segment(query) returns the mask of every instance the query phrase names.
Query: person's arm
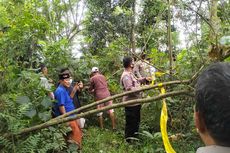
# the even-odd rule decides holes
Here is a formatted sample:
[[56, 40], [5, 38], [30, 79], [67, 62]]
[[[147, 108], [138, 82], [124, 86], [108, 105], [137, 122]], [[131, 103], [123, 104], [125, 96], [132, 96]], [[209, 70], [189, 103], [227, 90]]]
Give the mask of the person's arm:
[[153, 79], [150, 77], [143, 77], [136, 79], [142, 84], [143, 84], [147, 81], [145, 80], [150, 81]]
[[50, 78], [48, 78], [48, 82], [52, 84], [55, 82]]
[[89, 92], [93, 93], [94, 91], [94, 82], [92, 78], [90, 78], [90, 83]]
[[[60, 105], [62, 106], [59, 106], [59, 110], [61, 114], [65, 114], [66, 112], [64, 105]], [[69, 124], [68, 122], [65, 123], [67, 127]]]
[[53, 92], [49, 92], [48, 95], [51, 99], [52, 100], [54, 100], [55, 99], [54, 94]]
[[79, 81], [78, 86], [79, 84], [79, 91], [84, 88], [84, 86], [82, 82], [83, 81]]
[[71, 91], [70, 97], [73, 98], [76, 92], [80, 90], [79, 84], [77, 82], [73, 88], [72, 93]]
[[59, 110], [61, 114], [65, 114], [66, 112], [65, 108], [62, 104], [60, 107], [59, 105]]

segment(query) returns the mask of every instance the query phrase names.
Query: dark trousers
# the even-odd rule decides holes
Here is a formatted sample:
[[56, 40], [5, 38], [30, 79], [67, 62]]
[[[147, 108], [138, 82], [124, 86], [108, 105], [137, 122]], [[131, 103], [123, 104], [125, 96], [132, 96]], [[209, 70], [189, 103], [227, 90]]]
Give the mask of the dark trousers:
[[126, 138], [132, 137], [136, 137], [137, 135], [137, 133], [139, 129], [140, 119], [140, 115], [141, 105], [136, 105], [138, 106], [125, 107], [125, 116], [126, 120], [125, 131], [125, 137], [127, 142], [131, 141]]

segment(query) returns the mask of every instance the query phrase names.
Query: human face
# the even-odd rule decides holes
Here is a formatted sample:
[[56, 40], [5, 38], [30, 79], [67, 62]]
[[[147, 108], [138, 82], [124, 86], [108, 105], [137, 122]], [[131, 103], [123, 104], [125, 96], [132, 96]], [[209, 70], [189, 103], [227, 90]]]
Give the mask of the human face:
[[48, 71], [47, 67], [45, 67], [42, 69], [42, 73], [45, 75], [49, 74], [48, 73]]
[[71, 78], [67, 78], [62, 80], [62, 85], [63, 85], [68, 88], [69, 86], [70, 88], [71, 82]]

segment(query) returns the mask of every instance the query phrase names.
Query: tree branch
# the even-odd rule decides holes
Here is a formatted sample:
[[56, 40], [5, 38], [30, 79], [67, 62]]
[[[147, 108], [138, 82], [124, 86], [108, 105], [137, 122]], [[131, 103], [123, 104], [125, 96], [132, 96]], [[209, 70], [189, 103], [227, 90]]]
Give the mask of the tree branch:
[[55, 120], [46, 122], [42, 124], [38, 125], [28, 128], [23, 129], [18, 132], [11, 134], [6, 134], [7, 136], [16, 135], [20, 135], [45, 128], [62, 123], [63, 123], [81, 118], [89, 115], [98, 113], [99, 112], [109, 110], [115, 108], [124, 107], [130, 105], [137, 104], [148, 103], [165, 98], [189, 93], [190, 92], [192, 92], [188, 90], [179, 90], [181, 91], [177, 91], [171, 92], [153, 97], [141, 99], [132, 100], [123, 102], [122, 103], [114, 104], [113, 105], [104, 107], [100, 109], [96, 109], [83, 113], [79, 114], [76, 116], [72, 116], [64, 118], [60, 118]]
[[183, 5], [192, 11], [196, 13], [199, 17], [205, 21], [206, 24], [207, 22], [207, 24], [210, 28], [213, 33], [214, 36], [215, 34], [215, 40], [217, 46], [217, 35], [216, 37], [217, 34], [213, 26], [209, 21], [207, 18], [206, 18], [201, 14], [197, 11], [192, 8], [192, 7], [185, 3], [181, 1], [182, 2], [182, 6]]
[[75, 114], [83, 110], [93, 107], [111, 100], [113, 100], [117, 98], [122, 97], [126, 95], [127, 95], [138, 92], [152, 89], [157, 88], [163, 86], [165, 86], [175, 84], [189, 83], [192, 80], [183, 80], [181, 81], [172, 81], [159, 84], [154, 85], [150, 85], [145, 87], [140, 88], [134, 91], [129, 91], [114, 95], [115, 96], [108, 97], [102, 100], [95, 102], [92, 103], [81, 107], [73, 111], [69, 112], [57, 117], [58, 118], [52, 119], [55, 120], [61, 118], [67, 117], [68, 116], [72, 114]]
[[192, 79], [191, 83], [193, 84], [193, 83], [197, 78], [202, 70], [203, 70], [204, 66], [203, 64], [198, 71], [192, 76], [191, 81]]
[[224, 52], [225, 54], [221, 59], [222, 62], [224, 60], [230, 56], [230, 46], [227, 51], [226, 49]]

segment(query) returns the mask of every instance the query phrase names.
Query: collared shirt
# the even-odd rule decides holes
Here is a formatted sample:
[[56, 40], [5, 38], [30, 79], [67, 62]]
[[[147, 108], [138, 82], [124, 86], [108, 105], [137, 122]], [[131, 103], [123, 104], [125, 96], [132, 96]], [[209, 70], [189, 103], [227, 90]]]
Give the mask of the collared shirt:
[[146, 63], [140, 60], [136, 62], [134, 66], [134, 74], [137, 75], [135, 76], [139, 78], [143, 77], [147, 77], [146, 70]]
[[[120, 81], [124, 91], [131, 91], [129, 90], [133, 91], [138, 90], [136, 89], [140, 88], [140, 82], [142, 82], [146, 79], [145, 78], [137, 79], [132, 72], [131, 72], [124, 70], [124, 72], [122, 74]], [[141, 93], [139, 92], [137, 93], [130, 94], [128, 95], [123, 97], [123, 101], [131, 100], [141, 98]], [[138, 105], [140, 104], [135, 104]], [[131, 105], [134, 106], [136, 105]]]
[[230, 153], [230, 147], [216, 146], [218, 145], [210, 145], [212, 146], [208, 146], [197, 148], [199, 149], [195, 152], [198, 153]]
[[134, 68], [133, 70], [135, 75], [137, 78], [148, 77], [155, 75], [156, 69], [147, 61], [140, 61], [142, 60], [138, 61], [139, 62], [135, 63]]
[[68, 112], [69, 112], [75, 109], [72, 98], [70, 97], [70, 93], [68, 91], [64, 86], [60, 84], [57, 89], [56, 88], [54, 95], [55, 95], [55, 99], [58, 101], [55, 103], [54, 111], [56, 117], [57, 116], [62, 115], [59, 109], [60, 106], [64, 106], [67, 113]]

